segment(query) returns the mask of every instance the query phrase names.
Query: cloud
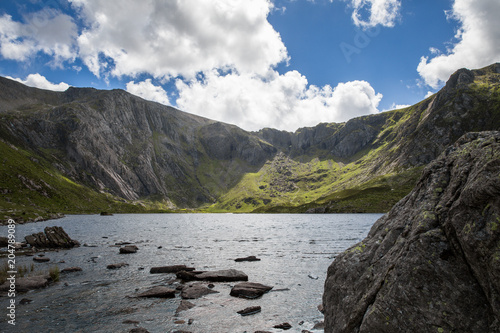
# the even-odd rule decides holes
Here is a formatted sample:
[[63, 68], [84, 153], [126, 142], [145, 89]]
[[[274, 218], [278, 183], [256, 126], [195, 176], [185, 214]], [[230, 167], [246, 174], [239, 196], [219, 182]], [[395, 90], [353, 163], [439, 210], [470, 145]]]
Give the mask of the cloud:
[[500, 21], [498, 18], [500, 11], [500, 2], [497, 0], [455, 0], [452, 10], [448, 13], [448, 17], [457, 20], [460, 24], [460, 28], [457, 32], [455, 37], [458, 41], [450, 48], [441, 54], [437, 53], [435, 48], [429, 49], [434, 56], [430, 58], [426, 56], [422, 57], [417, 69], [418, 72], [428, 85], [436, 89], [441, 84], [447, 80], [451, 74], [460, 68], [480, 68], [488, 65], [492, 63], [500, 61]]
[[389, 27], [393, 27], [400, 16], [401, 0], [343, 0], [350, 2], [353, 9], [352, 18], [356, 26], [366, 28], [374, 27], [378, 25]]
[[70, 86], [66, 83], [63, 82], [56, 84], [50, 82], [43, 76], [37, 73], [28, 75], [25, 80], [18, 78], [14, 78], [7, 76], [7, 78], [11, 79], [24, 84], [28, 86], [43, 89], [57, 91], [63, 91], [67, 90]]
[[341, 122], [357, 116], [378, 112], [378, 105], [382, 97], [380, 93], [376, 93], [369, 83], [365, 81], [355, 81], [339, 84], [334, 88], [328, 85], [321, 88], [313, 85], [308, 85], [307, 79], [297, 71], [290, 71], [281, 75], [274, 71], [269, 71], [264, 77], [248, 73], [244, 74], [233, 73], [222, 75], [216, 71], [212, 71], [204, 76], [202, 80], [194, 79], [188, 82], [177, 80], [176, 85], [179, 92], [179, 97], [176, 102], [177, 106], [185, 111], [213, 119], [235, 124], [247, 130], [258, 130], [264, 127], [271, 127], [286, 130], [293, 131], [300, 127], [313, 126], [321, 122]]
[[77, 29], [76, 25], [71, 17], [53, 9], [47, 9], [25, 16], [24, 19], [25, 23], [13, 21], [12, 16], [5, 14], [0, 17], [0, 54], [6, 59], [10, 59], [20, 61], [26, 61], [38, 53], [41, 52], [53, 57], [51, 65], [56, 66], [61, 66], [64, 61], [73, 61], [77, 55], [76, 45]]
[[166, 92], [161, 86], [156, 86], [152, 84], [151, 79], [147, 79], [144, 81], [136, 83], [133, 81], [128, 82], [126, 85], [126, 90], [130, 93], [145, 99], [156, 102], [166, 105], [170, 105], [170, 101]]
[[125, 0], [121, 1], [95, 0], [69, 0], [84, 20], [86, 27], [78, 38], [80, 56], [88, 68], [97, 76], [106, 73], [119, 77], [124, 75], [135, 76], [141, 73], [148, 73], [157, 78], [171, 78], [179, 75], [191, 78], [200, 72], [210, 71], [215, 68], [230, 68], [242, 72], [265, 73], [269, 68], [289, 58], [287, 52], [279, 34], [266, 19], [273, 7], [271, 0], [197, 0], [167, 1], [153, 0], [147, 1]]

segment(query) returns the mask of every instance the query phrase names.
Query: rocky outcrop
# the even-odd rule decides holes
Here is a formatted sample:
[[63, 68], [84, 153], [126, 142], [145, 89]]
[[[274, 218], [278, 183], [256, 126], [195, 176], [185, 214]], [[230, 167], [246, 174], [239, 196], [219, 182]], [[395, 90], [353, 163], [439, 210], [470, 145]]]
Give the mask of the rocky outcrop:
[[416, 187], [387, 214], [375, 223], [366, 239], [339, 255], [328, 269], [323, 299], [325, 318], [325, 332], [499, 332], [500, 325], [500, 132], [467, 133], [425, 169]]
[[78, 241], [71, 239], [62, 227], [55, 226], [53, 227], [46, 227], [43, 232], [33, 234], [25, 237], [26, 242], [32, 247], [41, 248], [71, 248], [80, 245]]

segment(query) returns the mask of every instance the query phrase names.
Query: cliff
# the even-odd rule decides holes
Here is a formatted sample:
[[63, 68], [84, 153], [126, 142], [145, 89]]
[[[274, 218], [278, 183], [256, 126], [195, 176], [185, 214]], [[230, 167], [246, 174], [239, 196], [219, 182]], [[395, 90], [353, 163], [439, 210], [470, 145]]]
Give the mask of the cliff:
[[366, 239], [352, 247], [337, 257], [328, 270], [323, 299], [325, 314], [325, 332], [496, 332], [500, 329], [500, 247], [500, 132], [467, 133], [426, 167], [419, 181], [411, 193], [395, 205], [393, 209], [375, 223]]

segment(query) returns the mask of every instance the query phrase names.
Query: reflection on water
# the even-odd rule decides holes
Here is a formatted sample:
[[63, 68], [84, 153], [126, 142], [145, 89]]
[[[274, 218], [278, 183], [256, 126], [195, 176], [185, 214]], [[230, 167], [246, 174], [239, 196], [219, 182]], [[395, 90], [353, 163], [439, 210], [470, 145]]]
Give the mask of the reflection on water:
[[[34, 301], [30, 304], [18, 305], [15, 330], [7, 325], [5, 316], [0, 317], [1, 332], [128, 332], [135, 325], [123, 322], [127, 320], [137, 321], [150, 332], [171, 332], [178, 330], [197, 332], [253, 332], [257, 330], [284, 332], [271, 327], [288, 321], [293, 327], [289, 332], [311, 331], [315, 323], [322, 321], [322, 316], [316, 308], [321, 303], [322, 291], [327, 269], [335, 255], [363, 239], [380, 214], [296, 215], [278, 214], [274, 215], [252, 214], [151, 214], [143, 215], [125, 214], [110, 216], [69, 216], [63, 219], [17, 226], [16, 237], [19, 242], [26, 235], [42, 231], [45, 226], [61, 225], [71, 237], [89, 246], [46, 253], [52, 263], [36, 264], [37, 269], [46, 270], [56, 262], [60, 269], [79, 265], [84, 271], [62, 275], [61, 281], [45, 289], [17, 295], [16, 302], [26, 297]], [[130, 297], [155, 285], [177, 285], [174, 274], [149, 274], [149, 267], [184, 264], [200, 270], [214, 270], [234, 268], [245, 272], [249, 277], [249, 281], [274, 286], [274, 290], [258, 299], [250, 300], [229, 297], [229, 290], [234, 283], [216, 283], [214, 289], [220, 292], [192, 301], [197, 307], [174, 315], [181, 299], [139, 299]], [[119, 255], [115, 242], [130, 241], [140, 247], [136, 254]], [[262, 312], [244, 318], [235, 312], [254, 305], [262, 306]], [[234, 262], [235, 258], [256, 255], [262, 261], [252, 262]], [[126, 261], [129, 266], [116, 270], [107, 270], [106, 265]], [[32, 264], [32, 258], [18, 256], [18, 265]], [[8, 298], [0, 298], [0, 308], [6, 309]], [[6, 235], [7, 227], [0, 227], [0, 235]]]

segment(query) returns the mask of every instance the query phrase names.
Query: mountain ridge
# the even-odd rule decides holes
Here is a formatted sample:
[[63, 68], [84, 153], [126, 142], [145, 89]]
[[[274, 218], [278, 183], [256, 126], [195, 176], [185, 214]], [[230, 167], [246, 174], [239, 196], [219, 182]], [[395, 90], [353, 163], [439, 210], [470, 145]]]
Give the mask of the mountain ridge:
[[[183, 112], [130, 94], [122, 90], [99, 90], [92, 88], [70, 88], [62, 93], [27, 87], [7, 78], [0, 78], [0, 137], [7, 155], [15, 154], [15, 149], [21, 149], [32, 159], [43, 161], [43, 166], [95, 194], [110, 200], [109, 209], [116, 209], [120, 202], [142, 211], [154, 207], [167, 210], [187, 208], [208, 211], [270, 212], [275, 211], [382, 211], [387, 210], [411, 189], [421, 167], [433, 160], [447, 146], [466, 132], [500, 129], [500, 63], [477, 70], [461, 69], [454, 74], [440, 92], [411, 107], [352, 119], [344, 123], [323, 123], [289, 132], [266, 128], [256, 132], [247, 132], [238, 127]], [[0, 182], [0, 191], [11, 193], [1, 205], [4, 216], [16, 215], [27, 209], [39, 214], [45, 210], [18, 176], [26, 177], [25, 172], [4, 158], [2, 174], [11, 181]], [[337, 203], [354, 195], [374, 193], [381, 190], [392, 193], [385, 204], [378, 199], [367, 203], [352, 201], [345, 207]], [[48, 187], [38, 180], [33, 169], [32, 182], [46, 192], [53, 180], [44, 180]], [[68, 201], [67, 208], [57, 206], [52, 208], [64, 211], [81, 211]], [[404, 187], [392, 183], [401, 182], [401, 177], [412, 178], [403, 180]], [[29, 199], [22, 202], [20, 192]]]

